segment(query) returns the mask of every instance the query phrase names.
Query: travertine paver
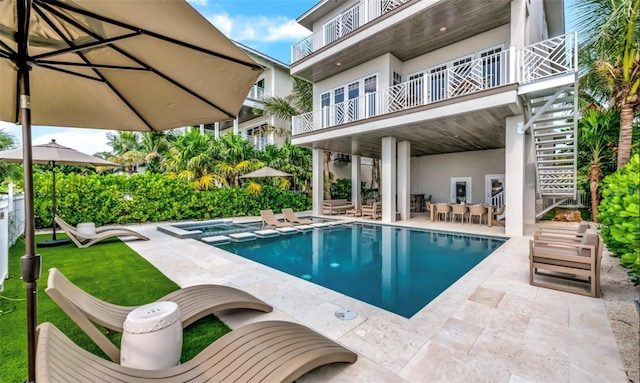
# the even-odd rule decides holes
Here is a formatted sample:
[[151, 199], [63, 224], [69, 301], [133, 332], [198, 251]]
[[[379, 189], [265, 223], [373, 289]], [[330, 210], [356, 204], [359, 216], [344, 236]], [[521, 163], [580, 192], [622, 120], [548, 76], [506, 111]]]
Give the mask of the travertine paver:
[[[603, 300], [536, 287], [529, 286], [528, 237], [512, 238], [411, 318], [405, 318], [192, 239], [180, 239], [158, 232], [154, 224], [135, 227], [141, 233], [150, 237], [151, 241], [131, 241], [127, 244], [181, 286], [203, 283], [219, 283], [242, 288], [274, 306], [274, 312], [266, 314], [242, 310], [232, 310], [218, 314], [232, 329], [254, 321], [277, 319], [298, 321], [359, 353], [359, 360], [352, 365], [334, 364], [317, 369], [299, 379], [300, 382], [490, 382], [520, 383], [531, 382], [627, 382]], [[434, 222], [418, 219], [398, 223], [402, 225], [503, 236], [504, 228]], [[335, 317], [336, 308], [347, 308], [359, 314], [353, 321], [343, 321]]]

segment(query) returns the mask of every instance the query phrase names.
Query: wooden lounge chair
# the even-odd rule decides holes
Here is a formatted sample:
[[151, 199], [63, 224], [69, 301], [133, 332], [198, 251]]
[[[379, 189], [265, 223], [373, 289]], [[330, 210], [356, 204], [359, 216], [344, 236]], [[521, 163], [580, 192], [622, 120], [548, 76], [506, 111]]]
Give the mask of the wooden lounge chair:
[[382, 203], [377, 202], [373, 202], [372, 205], [363, 205], [361, 209], [362, 218], [365, 218], [369, 217], [374, 220], [380, 219], [382, 215], [381, 204]]
[[284, 227], [288, 227], [293, 226], [293, 224], [289, 222], [283, 221], [279, 221], [276, 217], [274, 213], [271, 209], [267, 210], [261, 210], [260, 213], [262, 220], [263, 228], [266, 224], [267, 226]]
[[284, 208], [283, 207], [282, 212], [286, 221], [296, 224], [309, 224], [313, 223], [313, 220], [305, 218], [301, 218], [297, 217], [292, 209], [288, 208]]
[[80, 248], [85, 248], [105, 239], [114, 237], [127, 236], [131, 236], [143, 240], [149, 240], [149, 238], [133, 230], [120, 226], [104, 226], [96, 228], [95, 233], [96, 234], [80, 233], [77, 228], [70, 225], [56, 215], [54, 218], [55, 221], [73, 242]]
[[[120, 350], [92, 323], [94, 322], [112, 331], [122, 332], [124, 323], [129, 312], [137, 308], [136, 306], [121, 306], [105, 302], [89, 294], [72, 283], [56, 268], [49, 269], [48, 285], [45, 291], [90, 338], [115, 362], [120, 362]], [[175, 302], [179, 307], [183, 328], [202, 318], [217, 311], [242, 308], [271, 312], [272, 307], [255, 297], [243, 291], [228, 286], [218, 285], [196, 285], [177, 290], [158, 300]]]
[[341, 362], [354, 363], [357, 359], [357, 355], [331, 340], [302, 325], [281, 321], [267, 321], [253, 323], [232, 331], [215, 341], [191, 360], [177, 366], [161, 370], [142, 370], [125, 367], [101, 358], [84, 350], [75, 344], [51, 323], [43, 323], [38, 326], [39, 332], [36, 357], [36, 379], [38, 383], [95, 382], [156, 382], [160, 383], [193, 382], [291, 382], [313, 369], [330, 363]]
[[[530, 240], [530, 285], [596, 297], [600, 297], [600, 266], [603, 247], [603, 240], [594, 229], [588, 229], [579, 243], [563, 241]], [[571, 288], [565, 284], [554, 283], [553, 279], [562, 279], [589, 285], [589, 291], [584, 291]]]

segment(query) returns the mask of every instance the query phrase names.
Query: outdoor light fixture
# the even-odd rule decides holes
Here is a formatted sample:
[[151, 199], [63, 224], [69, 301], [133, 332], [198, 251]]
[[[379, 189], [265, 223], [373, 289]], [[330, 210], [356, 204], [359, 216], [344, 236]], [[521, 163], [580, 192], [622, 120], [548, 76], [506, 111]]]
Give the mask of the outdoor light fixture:
[[444, 26], [439, 29], [441, 31], [439, 32], [444, 32], [448, 29], [446, 28], [448, 27]]

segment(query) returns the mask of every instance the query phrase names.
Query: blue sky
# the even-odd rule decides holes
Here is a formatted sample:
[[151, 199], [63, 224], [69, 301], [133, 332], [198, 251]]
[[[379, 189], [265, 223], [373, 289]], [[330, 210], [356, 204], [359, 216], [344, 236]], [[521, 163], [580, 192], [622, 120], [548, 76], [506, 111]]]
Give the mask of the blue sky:
[[[228, 37], [289, 65], [291, 45], [301, 40], [311, 33], [294, 20], [319, 2], [317, 0], [187, 0], [191, 5]], [[101, 151], [110, 151], [106, 138], [107, 131], [95, 129], [61, 128], [34, 126], [32, 130], [32, 138], [33, 144], [40, 144], [47, 143], [54, 137], [59, 144], [90, 154]], [[19, 143], [22, 141], [21, 127], [0, 121], [0, 128], [14, 136]]]

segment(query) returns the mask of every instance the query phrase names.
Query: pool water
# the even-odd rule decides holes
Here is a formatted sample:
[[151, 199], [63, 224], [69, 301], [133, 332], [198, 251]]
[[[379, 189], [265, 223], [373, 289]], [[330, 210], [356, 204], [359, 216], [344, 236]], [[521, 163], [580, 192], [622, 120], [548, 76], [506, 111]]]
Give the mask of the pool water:
[[212, 224], [208, 223], [206, 224], [193, 224], [178, 226], [182, 229], [190, 231], [193, 230], [199, 230], [202, 232], [201, 237], [208, 236], [225, 234], [234, 233], [242, 231], [251, 231], [260, 230], [261, 226], [261, 223], [251, 224], [223, 223], [219, 224]]
[[236, 242], [218, 246], [222, 249], [344, 294], [408, 318], [412, 316], [505, 242], [504, 238], [478, 236], [366, 224], [354, 224], [346, 226], [340, 226], [327, 230], [314, 230], [309, 232], [245, 242]]

